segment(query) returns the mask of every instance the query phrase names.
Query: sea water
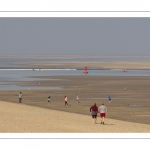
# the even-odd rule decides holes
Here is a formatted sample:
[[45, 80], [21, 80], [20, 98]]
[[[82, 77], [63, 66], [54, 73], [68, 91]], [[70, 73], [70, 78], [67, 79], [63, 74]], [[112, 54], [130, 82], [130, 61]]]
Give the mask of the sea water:
[[[0, 70], [0, 90], [20, 90], [27, 89], [29, 90], [34, 89], [38, 89], [43, 88], [41, 89], [54, 88], [61, 88], [59, 87], [44, 87], [40, 86], [32, 87], [26, 87], [14, 85], [15, 82], [29, 81], [48, 80], [57, 80], [55, 79], [44, 79], [39, 77], [43, 76], [82, 76], [119, 76], [150, 76], [150, 70], [129, 70], [128, 72], [124, 72], [121, 70], [112, 70], [114, 69], [108, 70], [90, 70], [89, 69], [88, 74], [84, 74], [83, 71], [83, 70], [70, 69], [66, 70], [65, 69], [51, 70], [44, 70], [43, 68], [42, 72], [38, 71], [29, 70], [23, 69], [25, 70], [13, 70], [9, 69], [11, 70]], [[31, 77], [33, 76], [36, 76], [36, 78]]]
[[[149, 56], [137, 57], [73, 57], [73, 55], [70, 59], [70, 57], [65, 58], [63, 57], [51, 57], [51, 59], [47, 57], [37, 57], [25, 58], [27, 57], [19, 58], [5, 57], [0, 58], [0, 90], [11, 90], [32, 89], [38, 89], [43, 88], [41, 89], [48, 88], [62, 88], [60, 87], [44, 87], [40, 86], [32, 87], [27, 87], [14, 85], [14, 82], [28, 81], [49, 80], [55, 80], [53, 79], [42, 79], [39, 77], [44, 76], [86, 76], [84, 75], [93, 76], [150, 76], [150, 70], [129, 70], [126, 72], [120, 69], [116, 69], [104, 70], [106, 69], [100, 70], [88, 70], [88, 74], [83, 74], [83, 70], [79, 70], [75, 68], [73, 69], [48, 69], [48, 67], [44, 67], [40, 70], [36, 67], [40, 67], [38, 66], [31, 66], [11, 65], [12, 63], [15, 64], [21, 62], [47, 62], [53, 61], [57, 62], [62, 61], [68, 62], [75, 61], [84, 61], [88, 62], [103, 61], [127, 61], [127, 60], [131, 61], [136, 61], [149, 60], [150, 58]], [[35, 76], [38, 78], [33, 78], [33, 76]], [[34, 70], [32, 69], [35, 68]]]

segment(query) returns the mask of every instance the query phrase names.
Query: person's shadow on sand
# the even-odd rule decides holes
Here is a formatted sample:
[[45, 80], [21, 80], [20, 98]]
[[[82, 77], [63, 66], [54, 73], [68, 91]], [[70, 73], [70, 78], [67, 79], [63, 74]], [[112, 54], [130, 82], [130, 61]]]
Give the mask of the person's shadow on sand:
[[[109, 124], [106, 123], [104, 124], [101, 125], [116, 125], [114, 124]], [[102, 123], [95, 123], [97, 124], [101, 124]]]

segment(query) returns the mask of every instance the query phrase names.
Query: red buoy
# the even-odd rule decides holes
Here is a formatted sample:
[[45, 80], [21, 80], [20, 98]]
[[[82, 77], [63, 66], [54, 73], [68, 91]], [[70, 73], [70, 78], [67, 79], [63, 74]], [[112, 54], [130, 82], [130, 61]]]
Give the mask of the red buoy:
[[83, 73], [87, 74], [88, 73], [87, 68], [87, 66], [84, 66], [84, 72]]

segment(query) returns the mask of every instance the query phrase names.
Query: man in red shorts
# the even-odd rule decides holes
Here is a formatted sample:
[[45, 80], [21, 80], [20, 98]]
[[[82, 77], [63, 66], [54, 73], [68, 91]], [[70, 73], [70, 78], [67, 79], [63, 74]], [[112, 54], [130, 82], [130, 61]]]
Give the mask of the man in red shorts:
[[97, 116], [98, 111], [98, 107], [96, 106], [96, 102], [92, 107], [91, 105], [90, 111], [93, 119], [93, 123], [96, 124]]
[[104, 104], [103, 102], [102, 104], [98, 109], [100, 113], [101, 120], [101, 124], [104, 124], [105, 117], [107, 114], [107, 109], [105, 105]]

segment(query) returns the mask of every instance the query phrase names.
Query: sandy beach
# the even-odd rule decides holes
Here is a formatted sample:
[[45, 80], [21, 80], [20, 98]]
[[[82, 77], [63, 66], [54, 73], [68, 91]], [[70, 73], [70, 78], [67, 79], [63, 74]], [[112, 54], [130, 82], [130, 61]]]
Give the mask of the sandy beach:
[[[41, 76], [39, 81], [17, 82], [14, 84], [18, 85], [35, 86], [60, 87], [59, 89], [23, 90], [23, 104], [18, 104], [18, 95], [20, 91], [15, 90], [7, 91], [0, 91], [0, 108], [1, 114], [3, 114], [0, 119], [0, 132], [149, 132], [150, 120], [150, 104], [149, 100], [150, 94], [149, 90], [150, 80], [149, 76], [141, 77], [143, 76], [92, 76], [88, 75], [74, 76]], [[102, 68], [109, 69], [107, 68], [118, 69], [149, 69], [149, 62], [101, 62], [93, 63], [81, 62], [67, 63], [63, 62], [51, 63], [41, 63], [35, 62], [30, 64], [26, 63], [19, 65], [37, 65], [44, 66], [48, 65], [54, 67], [61, 68], [61, 66], [68, 68], [81, 68], [86, 65], [90, 68]], [[92, 124], [92, 119], [89, 110], [92, 105], [96, 103], [98, 107], [103, 103], [107, 106], [108, 112], [106, 119], [106, 125], [102, 126], [98, 117], [96, 126]], [[70, 106], [64, 106], [64, 96], [68, 95], [68, 102]], [[51, 96], [52, 103], [48, 106], [47, 100], [47, 96]], [[107, 99], [107, 95], [112, 96], [113, 103], [109, 103]], [[76, 103], [76, 94], [79, 94], [80, 103]], [[45, 79], [56, 79], [54, 80], [43, 80]], [[31, 78], [37, 78], [35, 76]]]
[[[40, 56], [32, 55], [30, 56], [20, 56], [21, 59], [19, 60], [15, 61], [11, 61], [7, 64], [11, 67], [18, 65], [16, 66], [27, 66], [32, 68], [32, 66], [36, 66], [41, 69], [41, 68], [45, 67], [52, 68], [63, 68], [68, 69], [66, 68], [75, 69], [83, 69], [85, 65], [89, 69], [128, 69], [150, 69], [150, 60], [149, 56], [96, 56], [76, 55], [57, 55], [46, 55]], [[4, 59], [4, 58], [9, 60], [10, 59], [14, 59], [18, 58], [14, 55], [15, 56], [0, 56], [0, 58]], [[26, 59], [30, 61], [21, 61], [22, 58], [24, 60]], [[141, 59], [142, 57], [142, 61]]]
[[92, 68], [101, 69], [150, 69], [150, 61], [119, 61], [107, 62], [103, 61], [101, 62], [34, 62], [30, 63], [32, 62], [20, 63], [22, 62], [16, 63], [11, 63], [11, 65], [22, 65], [26, 66], [24, 65], [31, 66], [38, 66], [42, 68], [43, 67], [47, 67], [47, 66], [51, 68], [66, 68], [75, 69], [75, 68], [79, 69], [83, 69], [85, 65], [89, 69], [94, 69]]
[[2, 114], [0, 120], [0, 132], [3, 133], [56, 133], [97, 133], [101, 132], [102, 133], [138, 133], [145, 132], [145, 133], [150, 131], [150, 125], [128, 122], [124, 121], [120, 121], [112, 119], [106, 119], [106, 123], [105, 125], [101, 125], [99, 120], [101, 119], [97, 118], [97, 124], [93, 124], [90, 116], [78, 114], [59, 111], [51, 110], [30, 106], [28, 106], [24, 104], [17, 104], [6, 102], [0, 102], [0, 113]]
[[[0, 91], [1, 98], [0, 99], [0, 110], [2, 115], [0, 119], [0, 132], [42, 132], [54, 132], [58, 133], [75, 132], [83, 133], [90, 132], [106, 132], [110, 133], [115, 132], [128, 132], [126, 133], [136, 132], [141, 133], [150, 131], [150, 105], [149, 100], [150, 94], [149, 89], [150, 81], [150, 77], [134, 77], [126, 76], [122, 77], [110, 76], [92, 76], [85, 75], [81, 76], [42, 76], [40, 81], [27, 82], [26, 85], [38, 86], [39, 82], [41, 83], [40, 86], [59, 86], [63, 88], [59, 89], [27, 90], [22, 91], [23, 95], [23, 103], [21, 104], [18, 103], [18, 95], [20, 91]], [[89, 109], [95, 102], [99, 108], [102, 102], [104, 102], [108, 109], [108, 114], [106, 118], [104, 126], [101, 126], [99, 116], [97, 120], [97, 124], [93, 124]], [[64, 106], [64, 97], [66, 94], [68, 97], [68, 102], [70, 106]], [[108, 94], [112, 96], [113, 103], [109, 103], [107, 99]], [[52, 103], [48, 106], [47, 98], [50, 94]], [[80, 103], [76, 103], [76, 94], [79, 93]], [[43, 79], [58, 79], [60, 80], [42, 80]], [[21, 84], [20, 82], [15, 84]]]

